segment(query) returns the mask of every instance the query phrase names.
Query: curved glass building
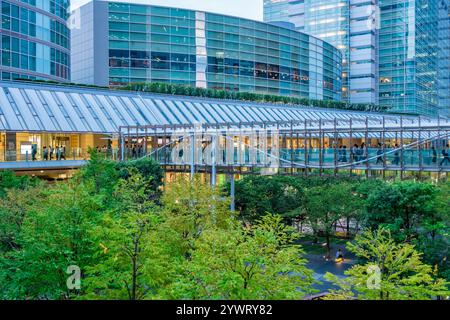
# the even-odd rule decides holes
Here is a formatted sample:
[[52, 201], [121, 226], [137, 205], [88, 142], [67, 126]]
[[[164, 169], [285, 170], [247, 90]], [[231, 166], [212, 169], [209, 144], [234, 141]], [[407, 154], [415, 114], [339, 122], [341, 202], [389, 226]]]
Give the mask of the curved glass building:
[[208, 88], [286, 95], [325, 100], [340, 100], [342, 87], [341, 80], [341, 68], [342, 57], [340, 51], [328, 43], [285, 26], [279, 26], [246, 19], [198, 11], [155, 6], [102, 1], [92, 1], [72, 13], [73, 24], [72, 35], [72, 82], [109, 86], [114, 86], [137, 82], [166, 82]]
[[69, 0], [0, 0], [1, 6], [0, 44], [1, 48], [0, 59], [0, 78], [4, 80], [25, 79], [39, 79], [59, 81], [67, 81], [70, 77], [70, 31], [67, 25]]

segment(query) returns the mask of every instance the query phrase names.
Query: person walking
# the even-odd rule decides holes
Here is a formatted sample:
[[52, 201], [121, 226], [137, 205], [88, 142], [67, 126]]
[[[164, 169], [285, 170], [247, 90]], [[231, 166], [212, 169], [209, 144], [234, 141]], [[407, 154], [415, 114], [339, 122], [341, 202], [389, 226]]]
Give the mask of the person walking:
[[347, 162], [347, 149], [346, 145], [343, 146], [342, 155], [342, 162]]
[[32, 153], [31, 151], [32, 157], [32, 161], [35, 161], [36, 159], [37, 150], [37, 146], [38, 145], [34, 144], [32, 146]]
[[65, 146], [61, 146], [61, 160], [64, 159], [62, 160], [66, 160], [66, 148]]
[[442, 150], [442, 152], [443, 158], [440, 164], [440, 166], [442, 166], [445, 164], [443, 163], [450, 164], [450, 159], [448, 147], [449, 149], [449, 147], [448, 143], [446, 146], [447, 147]]
[[432, 148], [432, 164], [435, 165], [437, 164], [437, 152], [435, 147], [433, 145]]
[[394, 149], [395, 149], [394, 154], [394, 158], [392, 164], [395, 165], [399, 165], [400, 159], [399, 151], [398, 149], [399, 147], [396, 143]]
[[342, 260], [344, 259], [344, 255], [342, 250], [343, 249], [339, 248], [336, 253], [336, 260]]
[[378, 143], [377, 157], [376, 164], [380, 164], [380, 163], [384, 165], [384, 161], [383, 157], [384, 151], [383, 153], [383, 148], [381, 143]]
[[351, 149], [351, 157], [353, 162], [357, 162], [359, 161], [358, 154], [358, 146], [359, 145], [355, 144], [354, 145]]
[[56, 160], [59, 161], [61, 160], [61, 147], [57, 146], [55, 147], [56, 149]]
[[43, 160], [46, 161], [48, 160], [48, 157], [49, 151], [46, 146], [43, 146]]
[[343, 157], [342, 150], [343, 152], [343, 147], [344, 146], [340, 145], [338, 151], [338, 162], [342, 162]]
[[360, 149], [360, 160], [366, 160], [367, 158], [367, 151], [365, 145], [365, 143], [362, 143]]
[[49, 153], [49, 160], [51, 161], [53, 156], [54, 150], [53, 146], [49, 146], [49, 150], [50, 148]]
[[109, 143], [107, 149], [107, 158], [112, 158], [112, 148], [111, 143]]

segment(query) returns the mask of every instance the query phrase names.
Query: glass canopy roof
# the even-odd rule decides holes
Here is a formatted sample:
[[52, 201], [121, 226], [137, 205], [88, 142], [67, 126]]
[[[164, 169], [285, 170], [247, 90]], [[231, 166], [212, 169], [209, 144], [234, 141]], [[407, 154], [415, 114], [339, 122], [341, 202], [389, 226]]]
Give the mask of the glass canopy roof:
[[[288, 121], [321, 120], [330, 124], [334, 119], [347, 122], [351, 119], [359, 122], [368, 118], [369, 124], [380, 124], [385, 115], [385, 126], [399, 126], [399, 115], [394, 115], [364, 112], [357, 112], [286, 105], [269, 104], [191, 97], [128, 92], [124, 91], [26, 83], [0, 82], [0, 131], [56, 132], [85, 133], [100, 133], [109, 134], [118, 133], [121, 126], [170, 125], [205, 123], [211, 124], [222, 123], [276, 122]], [[437, 123], [439, 119], [422, 118], [404, 115], [404, 121], [417, 125], [420, 121], [432, 124]], [[448, 119], [440, 120], [448, 123]]]

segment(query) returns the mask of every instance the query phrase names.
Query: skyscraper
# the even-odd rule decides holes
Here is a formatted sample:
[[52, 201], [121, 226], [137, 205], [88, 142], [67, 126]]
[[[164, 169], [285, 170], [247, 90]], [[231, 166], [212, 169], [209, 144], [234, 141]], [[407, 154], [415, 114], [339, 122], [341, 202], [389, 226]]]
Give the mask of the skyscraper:
[[372, 20], [376, 14], [376, 1], [338, 0], [307, 0], [303, 1], [289, 0], [264, 0], [264, 18], [265, 22], [288, 21], [295, 24], [297, 30], [313, 35], [330, 43], [342, 51], [343, 57], [343, 71], [342, 75], [343, 83], [343, 99], [353, 103], [378, 103], [378, 98], [376, 91], [377, 83], [376, 56], [375, 52], [377, 29]]
[[[391, 107], [393, 111], [434, 115], [438, 113], [437, 81], [438, 55], [438, 43], [438, 1], [434, 0], [308, 0], [301, 1], [291, 0], [264, 0], [264, 18], [266, 22], [287, 21], [295, 24], [297, 29], [330, 42], [343, 52], [343, 96], [347, 95], [350, 102], [376, 103]], [[278, 15], [274, 11], [278, 8], [284, 8]]]
[[439, 0], [439, 60], [438, 77], [439, 111], [442, 116], [450, 116], [450, 0]]
[[6, 80], [23, 79], [39, 79], [59, 81], [67, 81], [70, 77], [70, 34], [67, 24], [68, 14], [67, 10], [70, 4], [69, 0], [0, 0], [1, 6], [0, 45], [1, 49], [0, 70], [0, 79]]
[[395, 111], [431, 115], [437, 115], [438, 111], [437, 96], [437, 75], [438, 49], [437, 45], [438, 35], [438, 11], [437, 0], [407, 0], [403, 1], [393, 0], [383, 0], [380, 4], [381, 17], [379, 42], [380, 104], [389, 106]]

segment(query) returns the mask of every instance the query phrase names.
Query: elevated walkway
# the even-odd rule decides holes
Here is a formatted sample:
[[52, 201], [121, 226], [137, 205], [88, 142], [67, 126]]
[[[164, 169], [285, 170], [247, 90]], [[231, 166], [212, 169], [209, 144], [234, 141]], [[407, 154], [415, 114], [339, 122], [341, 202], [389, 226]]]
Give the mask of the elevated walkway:
[[85, 160], [56, 160], [54, 161], [16, 161], [0, 162], [0, 170], [25, 171], [53, 170], [62, 170], [77, 169], [85, 165], [88, 162]]

